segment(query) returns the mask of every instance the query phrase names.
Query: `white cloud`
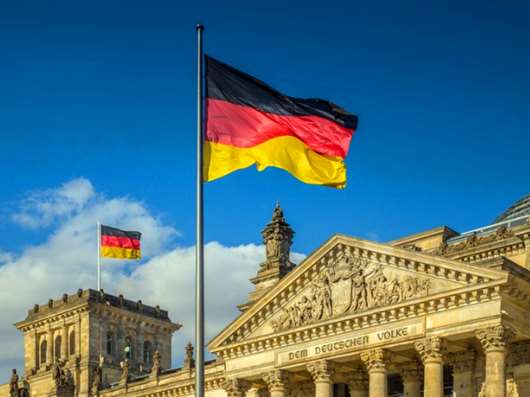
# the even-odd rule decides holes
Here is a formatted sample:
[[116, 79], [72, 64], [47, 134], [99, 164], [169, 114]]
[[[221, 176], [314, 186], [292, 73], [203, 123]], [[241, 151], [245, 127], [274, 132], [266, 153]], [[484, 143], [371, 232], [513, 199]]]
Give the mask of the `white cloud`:
[[[18, 257], [3, 253], [0, 246], [0, 300], [2, 304], [2, 313], [0, 317], [0, 338], [3, 342], [0, 349], [0, 377], [13, 367], [22, 368], [23, 346], [21, 336], [11, 324], [23, 319], [34, 303], [44, 303], [50, 298], [60, 297], [64, 292], [74, 293], [78, 288], [95, 287], [96, 271], [96, 238], [95, 223], [98, 218], [114, 226], [142, 231], [142, 249], [147, 261], [130, 269], [124, 267], [132, 262], [103, 261], [103, 287], [106, 292], [123, 295], [134, 300], [141, 299], [145, 304], [158, 305], [169, 311], [171, 319], [184, 325], [174, 336], [173, 366], [180, 366], [185, 344], [193, 340], [194, 310], [194, 247], [174, 247], [173, 238], [179, 234], [174, 227], [165, 224], [158, 218], [151, 214], [143, 204], [130, 198], [105, 198], [95, 192], [90, 182], [85, 179], [78, 179], [46, 192], [44, 200], [35, 200], [34, 194], [24, 201], [25, 208], [21, 213], [31, 214], [32, 221], [21, 225], [56, 225], [44, 244], [27, 247]], [[264, 258], [264, 250], [262, 246], [251, 244], [227, 247], [217, 242], [209, 242], [205, 248], [207, 340], [212, 337], [229, 323], [239, 312], [235, 305], [245, 302], [253, 285], [249, 281]], [[299, 262], [304, 255], [294, 254], [292, 259]], [[76, 194], [75, 186], [84, 191]], [[42, 206], [43, 202], [55, 204]]]
[[20, 210], [12, 215], [12, 220], [21, 226], [32, 229], [48, 226], [53, 221], [71, 214], [82, 209], [88, 201], [94, 197], [95, 193], [92, 185], [90, 181], [84, 178], [78, 178], [65, 183], [60, 187], [55, 189], [34, 191], [25, 198], [21, 204]]

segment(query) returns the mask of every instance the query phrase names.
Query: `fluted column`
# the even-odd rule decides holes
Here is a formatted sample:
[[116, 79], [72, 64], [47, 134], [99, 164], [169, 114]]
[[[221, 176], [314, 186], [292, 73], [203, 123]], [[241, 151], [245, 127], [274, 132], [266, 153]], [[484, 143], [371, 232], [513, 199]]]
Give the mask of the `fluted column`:
[[313, 379], [315, 386], [315, 397], [333, 397], [333, 380], [334, 370], [333, 365], [330, 361], [322, 360], [308, 364], [307, 368]]
[[443, 397], [443, 356], [446, 351], [445, 343], [444, 340], [438, 337], [430, 337], [416, 343], [415, 347], [420, 356], [424, 366], [424, 397]]
[[223, 382], [222, 387], [226, 392], [228, 397], [245, 397], [246, 393], [250, 387], [250, 383], [246, 381], [241, 379], [234, 378], [232, 379], [227, 379]]
[[270, 395], [270, 397], [284, 397], [288, 395], [287, 391], [289, 380], [288, 373], [282, 370], [276, 370], [266, 373], [263, 377], [263, 379], [267, 385]]
[[347, 374], [347, 384], [349, 392], [350, 397], [368, 397], [368, 376], [366, 372], [361, 368], [357, 368], [351, 373]]
[[484, 397], [506, 397], [506, 377], [505, 373], [506, 357], [507, 350], [506, 345], [513, 336], [513, 332], [501, 325], [490, 327], [476, 331], [476, 335], [482, 346], [485, 356], [485, 374]]
[[470, 350], [454, 353], [448, 356], [448, 363], [453, 367], [453, 385], [454, 397], [475, 397], [474, 375], [476, 356], [475, 350]]
[[369, 392], [369, 397], [387, 397], [388, 390], [387, 377], [387, 365], [390, 359], [389, 353], [382, 349], [375, 349], [361, 353], [361, 359], [366, 367], [368, 372]]
[[400, 370], [404, 388], [404, 397], [421, 397], [422, 370], [419, 362], [413, 362], [403, 365]]

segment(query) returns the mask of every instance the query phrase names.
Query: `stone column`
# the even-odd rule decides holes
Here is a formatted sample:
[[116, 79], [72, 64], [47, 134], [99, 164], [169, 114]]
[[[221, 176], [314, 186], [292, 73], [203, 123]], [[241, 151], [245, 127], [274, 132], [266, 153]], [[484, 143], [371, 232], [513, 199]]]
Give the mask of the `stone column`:
[[267, 385], [270, 395], [270, 397], [285, 397], [288, 395], [287, 391], [288, 387], [289, 379], [288, 373], [282, 370], [275, 370], [269, 372], [263, 376], [263, 379]]
[[222, 387], [226, 392], [228, 397], [245, 397], [246, 393], [250, 388], [250, 383], [242, 379], [232, 378], [234, 379], [227, 379], [223, 382]]
[[413, 362], [402, 366], [400, 370], [404, 388], [404, 397], [421, 397], [422, 370], [419, 362]]
[[415, 347], [420, 356], [424, 366], [424, 397], [443, 397], [443, 356], [446, 351], [446, 348], [444, 340], [438, 337], [434, 336], [415, 343]]
[[321, 360], [308, 364], [307, 368], [313, 379], [315, 386], [315, 397], [333, 397], [333, 378], [334, 372], [333, 363], [325, 360]]
[[513, 336], [513, 332], [501, 325], [490, 327], [476, 331], [476, 335], [482, 346], [485, 356], [485, 374], [484, 397], [506, 397], [506, 376], [505, 372], [506, 358], [507, 351], [506, 346], [509, 341]]
[[449, 354], [447, 362], [453, 367], [453, 387], [454, 397], [475, 397], [474, 376], [476, 355], [475, 351], [470, 349], [470, 350]]
[[361, 367], [357, 367], [352, 373], [347, 374], [347, 383], [350, 397], [368, 397], [368, 377], [366, 372]]
[[388, 352], [382, 349], [374, 349], [361, 353], [361, 359], [368, 371], [369, 383], [369, 397], [387, 397], [388, 392], [387, 375], [387, 365], [390, 359], [390, 356]]

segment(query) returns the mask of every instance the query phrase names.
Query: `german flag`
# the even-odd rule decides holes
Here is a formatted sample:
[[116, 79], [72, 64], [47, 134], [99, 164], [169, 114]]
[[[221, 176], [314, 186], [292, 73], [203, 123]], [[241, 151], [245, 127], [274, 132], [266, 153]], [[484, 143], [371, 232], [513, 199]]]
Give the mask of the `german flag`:
[[204, 177], [206, 181], [211, 181], [222, 177], [232, 172], [255, 164], [260, 172], [270, 166], [282, 168], [305, 183], [344, 188], [346, 183], [346, 171], [344, 160], [347, 154], [352, 136], [357, 127], [357, 116], [348, 113], [338, 106], [328, 101], [319, 99], [302, 99], [286, 96], [253, 77], [206, 55], [206, 126], [204, 152]]
[[120, 259], [141, 259], [141, 254], [140, 243], [141, 233], [136, 231], [126, 231], [115, 228], [109, 226], [101, 225], [100, 233], [101, 239], [101, 256], [104, 257]]

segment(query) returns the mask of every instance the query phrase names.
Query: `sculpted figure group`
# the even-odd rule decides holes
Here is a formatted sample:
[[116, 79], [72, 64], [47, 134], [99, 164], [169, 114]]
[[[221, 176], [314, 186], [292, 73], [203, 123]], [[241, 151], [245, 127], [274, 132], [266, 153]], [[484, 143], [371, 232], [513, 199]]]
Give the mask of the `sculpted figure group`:
[[56, 388], [59, 389], [74, 389], [75, 387], [74, 379], [70, 369], [64, 367], [64, 362], [58, 361], [54, 364], [53, 371], [53, 376]]
[[423, 280], [410, 276], [400, 279], [386, 275], [381, 265], [371, 263], [366, 259], [353, 256], [350, 251], [347, 249], [338, 253], [337, 257], [326, 266], [311, 285], [307, 293], [300, 297], [297, 302], [284, 309], [280, 317], [272, 323], [275, 331], [279, 331], [305, 325], [346, 313], [357, 312], [380, 306], [395, 304], [414, 297], [427, 295], [430, 284], [428, 279]]

